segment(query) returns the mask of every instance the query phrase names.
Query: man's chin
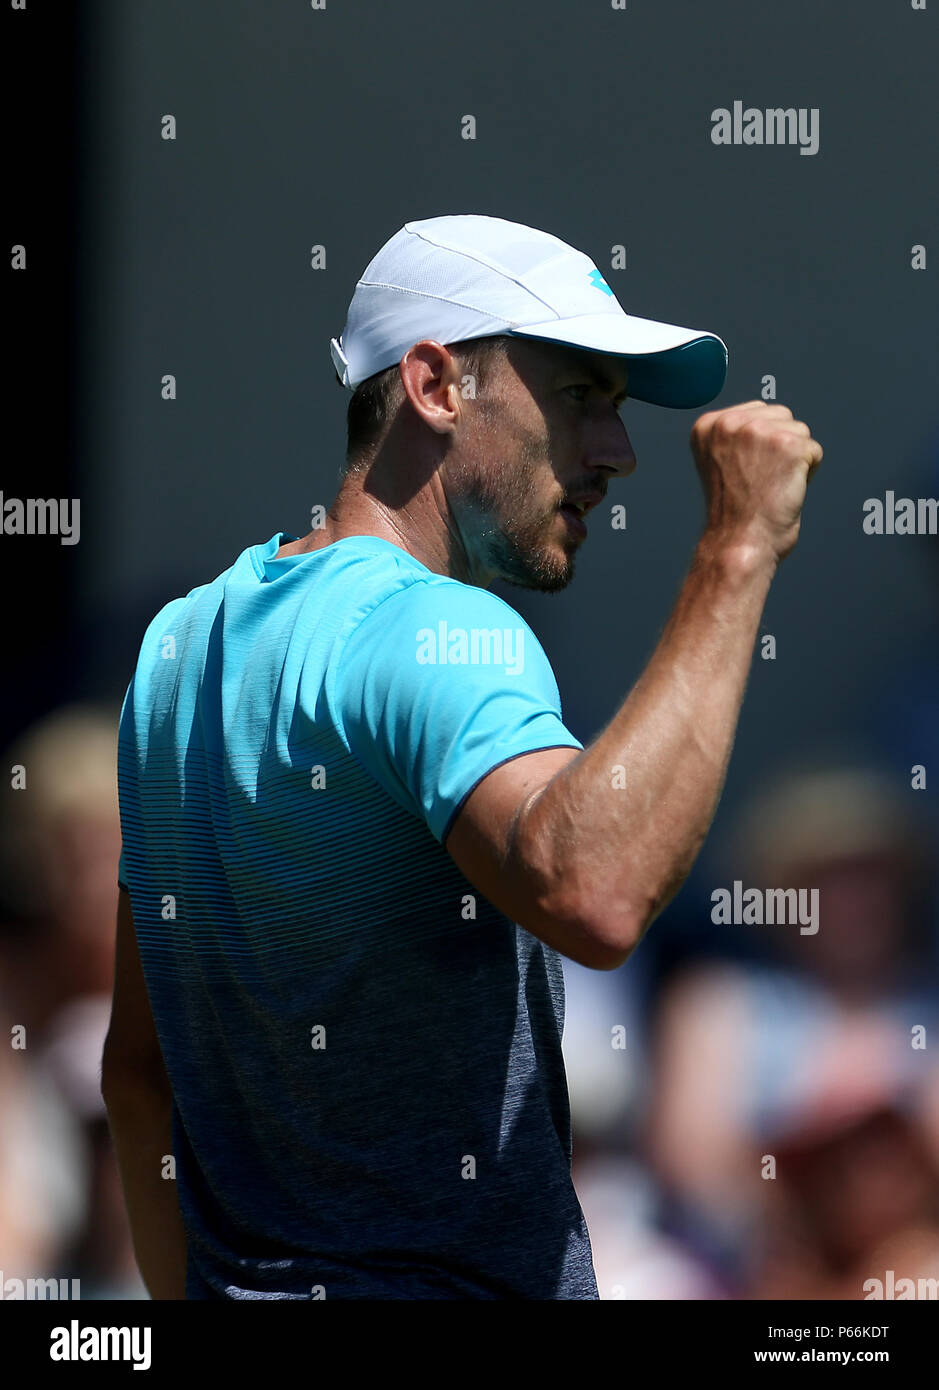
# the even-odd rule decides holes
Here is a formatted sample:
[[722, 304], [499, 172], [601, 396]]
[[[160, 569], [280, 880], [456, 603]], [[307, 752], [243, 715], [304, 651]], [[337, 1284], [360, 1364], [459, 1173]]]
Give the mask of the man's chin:
[[500, 577], [512, 586], [544, 593], [555, 593], [563, 591], [573, 581], [575, 570], [575, 556], [571, 554], [565, 556], [563, 560], [556, 561], [543, 553], [538, 559], [521, 565], [512, 565], [510, 572], [503, 573]]
[[512, 586], [543, 593], [560, 592], [568, 586], [574, 577], [575, 558], [579, 543], [571, 534], [562, 517], [562, 533], [559, 538], [557, 525], [558, 515], [555, 511], [548, 523], [512, 532], [500, 531], [496, 544], [490, 550], [490, 561], [501, 579]]

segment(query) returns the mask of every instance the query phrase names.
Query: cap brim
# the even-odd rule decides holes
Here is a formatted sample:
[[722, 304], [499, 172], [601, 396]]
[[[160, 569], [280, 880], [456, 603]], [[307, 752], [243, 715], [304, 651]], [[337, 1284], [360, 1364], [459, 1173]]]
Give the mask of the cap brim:
[[507, 330], [511, 335], [552, 341], [628, 359], [628, 397], [674, 408], [692, 408], [707, 404], [720, 393], [726, 378], [728, 355], [724, 342], [714, 334], [617, 313], [578, 316]]

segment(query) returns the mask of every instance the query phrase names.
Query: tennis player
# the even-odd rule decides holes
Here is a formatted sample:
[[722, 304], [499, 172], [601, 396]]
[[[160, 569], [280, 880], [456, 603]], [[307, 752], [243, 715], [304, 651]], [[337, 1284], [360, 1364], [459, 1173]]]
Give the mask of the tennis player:
[[[560, 955], [599, 971], [619, 968], [684, 880], [708, 830], [723, 783], [761, 613], [776, 567], [796, 542], [807, 481], [823, 450], [787, 407], [753, 400], [698, 416], [690, 446], [707, 501], [706, 520], [675, 607], [642, 677], [587, 748], [564, 725], [556, 679], [534, 631], [490, 586], [496, 579], [540, 592], [564, 589], [611, 486], [637, 464], [619, 409], [628, 396], [674, 409], [706, 406], [724, 386], [728, 352], [717, 335], [627, 315], [592, 260], [552, 235], [498, 218], [468, 215], [409, 222], [380, 249], [359, 280], [331, 359], [350, 396], [348, 452], [340, 489], [321, 526], [251, 545], [219, 576], [166, 604], [147, 627], [123, 704], [118, 742], [122, 845], [114, 1002], [101, 1073], [139, 1264], [152, 1297], [162, 1299], [597, 1299], [589, 1236], [571, 1179], [571, 1127], [561, 1041], [565, 1005]], [[610, 593], [603, 619], [615, 640], [618, 607], [636, 596]]]

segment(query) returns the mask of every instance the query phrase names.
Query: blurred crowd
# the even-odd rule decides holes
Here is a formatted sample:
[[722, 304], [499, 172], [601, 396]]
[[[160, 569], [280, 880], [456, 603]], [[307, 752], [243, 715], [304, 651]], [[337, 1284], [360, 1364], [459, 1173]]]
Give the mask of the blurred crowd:
[[[575, 1183], [590, 1228], [601, 1298], [863, 1299], [915, 1291], [917, 1297], [939, 1297], [939, 1006], [933, 839], [911, 788], [866, 768], [840, 767], [790, 773], [744, 810], [718, 854], [708, 856], [688, 895], [699, 949], [657, 961], [656, 923], [622, 972], [604, 976], [565, 965], [570, 1005], [565, 1040], [575, 1124]], [[818, 919], [803, 932], [800, 922], [714, 924], [711, 893], [735, 880], [750, 887], [817, 890]], [[602, 1080], [593, 1058], [606, 1054]], [[635, 967], [628, 995], [621, 986]]]
[[[657, 922], [622, 970], [596, 973], [565, 961], [568, 1000], [564, 1044], [574, 1125], [574, 1181], [587, 1219], [602, 1299], [862, 1299], [903, 1279], [939, 1281], [939, 1001], [934, 833], [908, 780], [864, 767], [837, 766], [789, 773], [747, 807], [707, 854], [677, 904]], [[75, 704], [42, 719], [7, 750], [8, 782], [0, 812], [0, 1278], [78, 1278], [83, 1299], [147, 1298], [134, 1258], [99, 1082], [112, 985], [120, 825], [115, 785], [118, 708]], [[818, 890], [818, 931], [802, 932], [797, 924], [722, 925], [712, 920], [711, 893], [737, 880], [752, 886]]]
[[117, 876], [121, 837], [116, 778], [119, 707], [67, 706], [40, 720], [5, 751], [6, 778], [0, 809], [0, 1266], [4, 1279], [79, 1279], [81, 1299], [144, 1298], [148, 1296], [135, 1263], [119, 1176], [100, 1090], [100, 1062], [110, 1014], [118, 891]]

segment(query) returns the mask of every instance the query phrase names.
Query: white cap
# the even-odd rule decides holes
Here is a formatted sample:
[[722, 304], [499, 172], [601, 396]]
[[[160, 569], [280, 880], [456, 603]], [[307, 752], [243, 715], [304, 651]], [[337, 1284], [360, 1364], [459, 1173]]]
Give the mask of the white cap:
[[724, 386], [728, 352], [722, 340], [712, 333], [627, 315], [598, 269], [586, 255], [548, 233], [499, 218], [480, 215], [451, 215], [406, 223], [378, 252], [358, 280], [341, 337], [330, 341], [332, 360], [343, 384], [351, 390], [367, 378], [399, 362], [413, 344], [427, 337], [446, 345], [472, 338], [505, 334], [557, 342], [628, 359], [628, 396], [668, 407], [698, 407], [711, 401]]

